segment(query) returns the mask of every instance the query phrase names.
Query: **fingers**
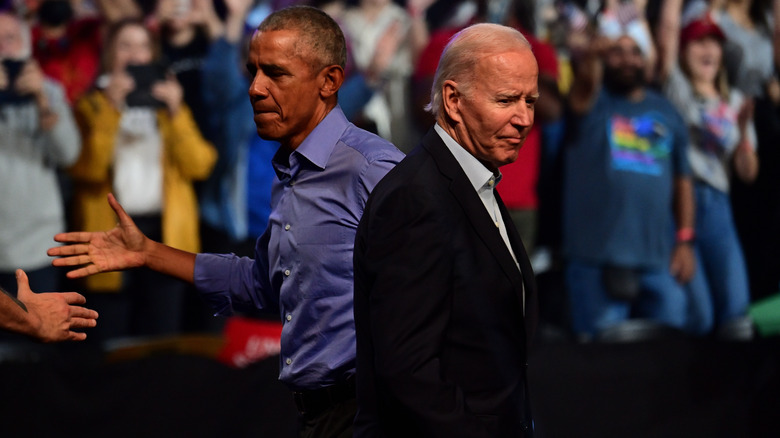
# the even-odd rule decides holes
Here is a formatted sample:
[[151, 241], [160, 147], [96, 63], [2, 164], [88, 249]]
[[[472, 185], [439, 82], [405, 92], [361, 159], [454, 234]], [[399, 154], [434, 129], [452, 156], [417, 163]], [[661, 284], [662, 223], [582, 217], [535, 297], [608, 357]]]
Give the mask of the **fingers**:
[[77, 332], [69, 331], [67, 334], [66, 338], [63, 340], [70, 341], [81, 341], [85, 340], [87, 336], [86, 333]]
[[[95, 318], [72, 318], [70, 322], [70, 328], [90, 328], [95, 327], [97, 323]], [[87, 308], [83, 310], [88, 310]]]
[[86, 277], [102, 272], [94, 265], [88, 265], [81, 268], [70, 271], [66, 273], [66, 277], [70, 279], [77, 279]]
[[59, 267], [67, 267], [87, 265], [92, 263], [91, 257], [87, 255], [79, 255], [73, 256], [60, 258], [52, 260], [52, 265]]
[[670, 270], [672, 276], [676, 279], [678, 283], [683, 284], [688, 283], [692, 278], [695, 272], [695, 267], [692, 262], [682, 261], [677, 261], [672, 263]]
[[89, 249], [89, 245], [86, 243], [75, 243], [70, 245], [53, 247], [47, 250], [47, 255], [52, 256], [72, 256], [83, 255], [88, 254]]
[[21, 269], [16, 269], [15, 273], [17, 281], [17, 297], [22, 298], [28, 293], [32, 292], [29, 286], [29, 280], [26, 273]]
[[[65, 301], [67, 303], [71, 305], [76, 304], [82, 304], [86, 303], [86, 298], [82, 295], [76, 292], [62, 292], [58, 293]], [[73, 308], [72, 310], [78, 309], [78, 306], [72, 306]], [[84, 316], [79, 314], [78, 316]]]
[[[89, 232], [68, 232], [66, 233], [59, 233], [54, 236], [54, 241], [62, 243], [88, 243], [91, 239], [93, 233]], [[68, 248], [66, 247], [56, 247], [49, 250], [50, 251], [56, 250], [60, 248]]]
[[134, 223], [130, 217], [125, 211], [121, 205], [116, 199], [112, 193], [108, 193], [108, 200], [109, 204], [118, 217], [121, 226], [134, 226]]
[[[73, 318], [78, 319], [82, 319], [88, 321], [93, 321], [97, 319], [99, 315], [98, 315], [97, 311], [85, 307], [77, 306], [70, 306], [70, 313]], [[86, 303], [86, 299], [80, 303], [81, 304]], [[94, 325], [88, 326], [93, 327]]]

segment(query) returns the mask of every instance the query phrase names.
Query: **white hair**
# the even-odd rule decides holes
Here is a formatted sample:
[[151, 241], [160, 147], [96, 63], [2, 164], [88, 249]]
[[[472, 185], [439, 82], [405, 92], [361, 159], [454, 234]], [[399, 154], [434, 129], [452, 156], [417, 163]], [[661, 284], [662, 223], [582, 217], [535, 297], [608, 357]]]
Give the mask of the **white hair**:
[[431, 93], [431, 100], [424, 109], [437, 117], [443, 107], [442, 88], [446, 80], [454, 80], [462, 87], [461, 92], [468, 92], [474, 79], [474, 73], [478, 60], [484, 57], [504, 52], [508, 50], [530, 50], [530, 44], [524, 36], [517, 30], [506, 26], [488, 23], [480, 23], [465, 28], [452, 37], [442, 52], [434, 78]]

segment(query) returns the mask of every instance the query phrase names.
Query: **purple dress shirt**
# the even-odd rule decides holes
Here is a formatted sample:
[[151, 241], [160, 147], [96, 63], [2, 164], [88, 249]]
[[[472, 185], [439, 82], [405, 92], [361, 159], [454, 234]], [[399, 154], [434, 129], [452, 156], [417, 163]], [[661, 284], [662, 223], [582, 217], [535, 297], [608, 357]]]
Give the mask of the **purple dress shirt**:
[[273, 163], [277, 176], [273, 183], [269, 226], [256, 243], [255, 259], [232, 255], [202, 254], [197, 255], [194, 275], [196, 287], [219, 315], [230, 315], [235, 310], [277, 309], [283, 321], [280, 361], [280, 380], [294, 390], [315, 389], [343, 381], [355, 371], [355, 332], [353, 316], [353, 247], [356, 230], [369, 194], [380, 179], [403, 158], [403, 154], [386, 140], [358, 128], [347, 120], [340, 108], [336, 106], [289, 157], [289, 165], [275, 158]]

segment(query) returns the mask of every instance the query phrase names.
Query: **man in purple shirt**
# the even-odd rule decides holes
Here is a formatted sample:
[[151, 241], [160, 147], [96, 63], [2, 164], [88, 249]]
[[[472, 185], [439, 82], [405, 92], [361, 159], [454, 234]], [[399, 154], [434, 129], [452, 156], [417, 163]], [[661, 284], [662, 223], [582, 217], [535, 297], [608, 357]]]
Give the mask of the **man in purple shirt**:
[[144, 266], [193, 283], [219, 315], [230, 315], [235, 310], [277, 309], [283, 320], [280, 379], [291, 388], [301, 415], [301, 436], [350, 436], [356, 408], [354, 386], [355, 360], [355, 333], [352, 308], [353, 279], [352, 256], [355, 232], [369, 194], [378, 181], [404, 156], [392, 144], [349, 123], [337, 103], [337, 92], [343, 81], [346, 53], [343, 35], [337, 24], [321, 11], [308, 7], [292, 7], [275, 12], [259, 25], [252, 39], [247, 67], [253, 79], [248, 89], [258, 133], [264, 139], [278, 141], [281, 146], [272, 160], [277, 176], [272, 188], [271, 213], [268, 227], [256, 244], [255, 260], [228, 255], [186, 253], [146, 238], [110, 194], [109, 202], [119, 216], [119, 225], [111, 231], [96, 233], [75, 232], [56, 235], [55, 241], [72, 244], [49, 250], [57, 266], [81, 266], [67, 274], [71, 279], [103, 272]]

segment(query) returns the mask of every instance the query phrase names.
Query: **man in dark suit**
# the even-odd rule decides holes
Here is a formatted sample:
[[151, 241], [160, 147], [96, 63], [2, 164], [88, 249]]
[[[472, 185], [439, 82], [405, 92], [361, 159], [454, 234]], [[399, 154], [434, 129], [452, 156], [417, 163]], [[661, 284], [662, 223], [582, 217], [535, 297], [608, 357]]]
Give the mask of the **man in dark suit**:
[[355, 319], [357, 334], [357, 372], [358, 412], [355, 423], [355, 436], [411, 437], [528, 437], [533, 434], [526, 380], [527, 345], [535, 313], [535, 289], [531, 267], [520, 239], [494, 187], [500, 179], [499, 167], [514, 161], [532, 125], [537, 89], [538, 67], [527, 41], [515, 30], [499, 25], [478, 24], [459, 32], [446, 47], [435, 75], [430, 108], [438, 124], [426, 135], [421, 144], [377, 185], [367, 204], [357, 232], [355, 247]]

